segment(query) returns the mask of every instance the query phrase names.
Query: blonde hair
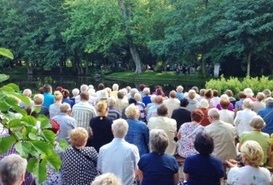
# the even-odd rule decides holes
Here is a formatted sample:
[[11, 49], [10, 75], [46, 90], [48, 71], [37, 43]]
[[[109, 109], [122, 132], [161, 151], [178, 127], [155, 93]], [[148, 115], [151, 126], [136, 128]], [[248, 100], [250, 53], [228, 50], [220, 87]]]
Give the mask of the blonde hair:
[[113, 174], [111, 173], [107, 173], [97, 176], [91, 184], [92, 185], [122, 185], [121, 180]]
[[54, 97], [56, 101], [58, 101], [62, 100], [63, 96], [61, 92], [59, 91], [55, 91], [54, 93]]
[[251, 140], [247, 140], [249, 141], [244, 142], [241, 148], [241, 154], [244, 159], [249, 165], [254, 167], [258, 167], [262, 165], [263, 165], [263, 161], [264, 153], [262, 148], [258, 142]]
[[79, 147], [84, 146], [86, 144], [88, 137], [88, 133], [86, 129], [82, 127], [78, 127], [76, 128], [72, 130], [71, 129], [70, 136], [70, 141], [72, 146]]
[[134, 104], [130, 104], [125, 110], [125, 114], [127, 117], [128, 118], [138, 118], [140, 113], [139, 109]]
[[35, 94], [33, 98], [33, 100], [36, 106], [37, 105], [41, 105], [42, 104], [44, 100], [44, 96], [41, 94]]
[[101, 116], [105, 116], [107, 112], [107, 103], [104, 101], [99, 101], [97, 104], [96, 109], [97, 107], [97, 111]]
[[196, 94], [195, 90], [192, 89], [188, 91], [188, 96], [190, 99], [194, 99], [196, 95]]

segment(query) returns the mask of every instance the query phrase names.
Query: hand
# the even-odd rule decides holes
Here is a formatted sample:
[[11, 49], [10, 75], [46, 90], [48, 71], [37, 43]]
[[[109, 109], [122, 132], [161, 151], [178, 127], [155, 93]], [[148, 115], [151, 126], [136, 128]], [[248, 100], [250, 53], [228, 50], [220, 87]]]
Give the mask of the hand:
[[237, 167], [238, 162], [237, 161], [233, 159], [228, 159], [230, 160], [226, 160], [225, 163], [226, 163], [231, 167]]

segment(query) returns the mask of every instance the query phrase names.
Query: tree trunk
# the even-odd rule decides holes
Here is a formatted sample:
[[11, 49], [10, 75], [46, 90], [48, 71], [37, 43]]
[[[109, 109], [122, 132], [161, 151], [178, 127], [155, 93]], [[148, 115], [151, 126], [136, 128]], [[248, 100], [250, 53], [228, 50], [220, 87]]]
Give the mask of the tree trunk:
[[74, 63], [74, 68], [76, 68], [78, 76], [79, 75], [83, 75], [83, 70], [81, 65], [80, 64], [79, 58], [77, 54], [76, 55], [76, 51], [74, 54], [74, 58], [73, 56], [74, 60], [73, 65]]
[[129, 45], [131, 55], [135, 65], [135, 73], [141, 73], [142, 71], [142, 65], [140, 57], [136, 47], [130, 34], [130, 29], [129, 22], [131, 18], [132, 14], [130, 2], [124, 2], [127, 0], [118, 0], [119, 6], [121, 10], [122, 18], [123, 18], [124, 30], [127, 36], [127, 40]]
[[201, 63], [201, 73], [202, 77], [206, 77], [207, 75], [207, 71], [205, 63], [205, 61], [202, 56]]
[[245, 75], [250, 76], [251, 62], [252, 53], [250, 52], [248, 53], [247, 62], [247, 74]]
[[28, 63], [27, 70], [27, 74], [29, 75], [33, 75], [33, 68], [31, 64], [32, 63]]

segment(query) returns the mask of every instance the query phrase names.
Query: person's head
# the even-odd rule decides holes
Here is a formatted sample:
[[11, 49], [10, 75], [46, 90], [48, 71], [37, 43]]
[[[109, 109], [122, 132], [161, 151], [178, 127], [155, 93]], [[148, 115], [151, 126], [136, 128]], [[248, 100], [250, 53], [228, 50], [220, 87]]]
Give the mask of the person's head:
[[35, 105], [42, 105], [44, 101], [44, 96], [41, 94], [35, 94], [33, 98], [33, 101]]
[[225, 91], [225, 93], [228, 97], [232, 97], [233, 95], [233, 94], [232, 90], [228, 89]]
[[207, 89], [200, 89], [200, 96], [203, 97], [205, 96], [206, 90]]
[[116, 103], [116, 99], [112, 97], [109, 97], [107, 100], [107, 104], [109, 108], [113, 108]]
[[271, 90], [267, 89], [266, 89], [262, 92], [264, 93], [266, 98], [271, 97]]
[[137, 101], [142, 101], [142, 97], [140, 93], [139, 94], [138, 92], [134, 94], [134, 99]]
[[125, 94], [123, 90], [119, 90], [117, 94], [118, 99], [123, 99], [125, 95]]
[[125, 114], [127, 118], [132, 119], [134, 119], [139, 118], [140, 112], [137, 106], [134, 105], [136, 104], [130, 104], [125, 110]]
[[168, 137], [165, 131], [160, 129], [152, 129], [150, 132], [150, 147], [151, 151], [160, 154], [164, 154], [169, 142]]
[[27, 160], [21, 157], [20, 155], [16, 154], [11, 154], [7, 156], [0, 160], [0, 184], [5, 185], [21, 185], [24, 180], [27, 164]]
[[80, 93], [80, 100], [83, 101], [88, 101], [89, 99], [89, 93], [87, 92], [84, 92]]
[[199, 88], [197, 86], [193, 86], [192, 88], [197, 94], [199, 92]]
[[163, 104], [161, 105], [157, 108], [157, 115], [160, 116], [167, 116], [168, 114], [168, 107], [167, 109], [166, 105]]
[[119, 89], [119, 85], [115, 83], [115, 84], [112, 85], [112, 90], [114, 91], [118, 91]]
[[67, 114], [71, 112], [71, 108], [70, 104], [64, 102], [64, 104], [63, 102], [60, 106], [60, 112], [64, 113], [68, 113]]
[[253, 140], [248, 140], [244, 142], [240, 149], [241, 153], [242, 159], [244, 163], [254, 167], [258, 167], [262, 165], [263, 165], [263, 161], [264, 153], [262, 148], [259, 143]]
[[23, 94], [24, 96], [31, 97], [32, 95], [32, 91], [29, 89], [24, 89]]
[[218, 97], [219, 93], [217, 89], [216, 91], [214, 88], [213, 93], [213, 97]]
[[43, 93], [52, 93], [52, 86], [48, 84], [45, 84], [43, 87]]
[[86, 129], [82, 127], [78, 127], [76, 128], [72, 130], [71, 129], [70, 136], [70, 142], [72, 146], [77, 147], [84, 147], [86, 145], [88, 137], [88, 133]]
[[246, 93], [247, 97], [253, 97], [254, 94], [251, 88], [245, 88], [244, 91]]
[[102, 174], [98, 176], [97, 176], [91, 184], [92, 185], [122, 185], [122, 183], [120, 179], [112, 173], [104, 173], [106, 174]]
[[219, 115], [219, 110], [216, 108], [211, 108], [210, 110], [209, 108], [208, 115], [209, 120], [213, 121], [214, 120], [219, 120], [220, 114]]
[[63, 98], [69, 98], [70, 97], [70, 93], [68, 89], [63, 89], [62, 94], [63, 94]]
[[182, 85], [178, 85], [180, 86], [177, 86], [176, 91], [180, 93], [182, 93], [184, 89]]
[[124, 138], [126, 135], [128, 131], [128, 126], [129, 128], [127, 121], [123, 119], [119, 118], [121, 119], [114, 120], [112, 126], [112, 131], [115, 138]]
[[196, 136], [194, 143], [194, 148], [202, 155], [209, 155], [213, 152], [214, 148], [214, 142], [212, 137], [206, 133], [204, 132], [199, 132]]
[[247, 98], [243, 100], [243, 109], [252, 109], [253, 101], [249, 98]]
[[73, 97], [74, 97], [78, 96], [80, 92], [78, 88], [74, 88], [72, 91], [72, 93]]
[[158, 105], [162, 104], [164, 99], [163, 98], [161, 95], [157, 95], [154, 100], [156, 104], [160, 104]]
[[104, 101], [99, 101], [96, 106], [97, 111], [100, 116], [106, 116], [108, 109], [107, 103]]
[[203, 99], [200, 100], [200, 108], [208, 108], [209, 107], [209, 103], [208, 100], [203, 98]]
[[170, 98], [175, 98], [176, 96], [176, 91], [172, 90], [171, 92], [170, 90], [169, 97]]
[[143, 94], [145, 95], [149, 95], [150, 93], [150, 88], [149, 87], [145, 87], [143, 90]]
[[135, 104], [136, 106], [137, 102], [134, 98], [130, 98], [128, 101], [129, 104]]
[[62, 93], [59, 91], [55, 91], [54, 93], [54, 97], [56, 102], [61, 101], [62, 101], [63, 97]]
[[262, 92], [258, 92], [256, 96], [256, 97], [258, 101], [263, 101], [265, 98], [265, 94]]
[[106, 87], [105, 86], [103, 83], [99, 83], [98, 86], [98, 90], [102, 90]]
[[261, 130], [263, 127], [264, 129], [265, 123], [262, 117], [258, 115], [256, 115], [253, 117], [252, 118], [249, 124], [251, 127], [257, 130]]
[[206, 90], [205, 94], [205, 98], [210, 99], [213, 97], [213, 91], [211, 89], [207, 89], [209, 90]]
[[247, 96], [245, 92], [241, 91], [238, 93], [238, 98], [241, 99], [245, 99]]
[[146, 86], [145, 84], [139, 84], [139, 90], [142, 91], [143, 91]]
[[151, 102], [154, 103], [155, 103], [155, 98], [156, 100], [157, 95], [153, 94], [151, 96]]
[[222, 108], [223, 109], [227, 109], [230, 104], [230, 101], [227, 99], [222, 99], [221, 101], [220, 99], [220, 104]]
[[273, 98], [269, 97], [271, 98], [267, 98], [265, 101], [266, 105], [266, 107], [273, 107]]
[[135, 94], [139, 92], [138, 91], [136, 88], [132, 88], [130, 91], [131, 98], [132, 96], [133, 98]]
[[196, 95], [196, 91], [192, 89], [188, 91], [188, 95], [189, 99], [194, 99]]
[[62, 94], [63, 91], [63, 87], [59, 86], [58, 85], [55, 89], [55, 91], [60, 91]]
[[187, 107], [189, 103], [188, 99], [184, 98], [180, 100], [180, 106], [183, 107]]
[[198, 109], [196, 109], [192, 111], [191, 116], [191, 120], [193, 121], [197, 121], [195, 122], [200, 123], [204, 117], [204, 113], [200, 110]]

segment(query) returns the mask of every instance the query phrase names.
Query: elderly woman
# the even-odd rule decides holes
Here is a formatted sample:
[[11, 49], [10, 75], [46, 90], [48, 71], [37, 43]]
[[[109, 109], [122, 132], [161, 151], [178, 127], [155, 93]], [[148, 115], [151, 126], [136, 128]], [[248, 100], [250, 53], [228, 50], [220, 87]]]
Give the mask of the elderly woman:
[[199, 107], [199, 103], [196, 99], [196, 94], [195, 90], [192, 89], [188, 91], [188, 99], [189, 103], [187, 107], [186, 108], [190, 111], [192, 112], [193, 110]]
[[63, 184], [76, 185], [86, 185], [93, 181], [97, 174], [96, 166], [97, 162], [98, 154], [94, 148], [92, 147], [85, 147], [88, 137], [88, 133], [86, 129], [82, 127], [77, 127], [79, 128], [73, 129], [70, 133], [70, 137], [71, 147], [66, 150], [63, 154], [62, 161], [62, 176]]
[[249, 98], [247, 98], [243, 100], [243, 110], [241, 110], [236, 113], [236, 118], [235, 116], [234, 122], [237, 134], [240, 137], [241, 134], [246, 131], [251, 131], [251, 128], [249, 124], [250, 120], [256, 115], [258, 114], [250, 109], [252, 109], [252, 105], [253, 101]]
[[90, 184], [93, 185], [122, 185], [121, 180], [112, 173], [106, 173], [101, 175], [100, 175], [95, 178], [95, 180]]
[[98, 115], [97, 117], [93, 117], [90, 121], [90, 130], [91, 142], [91, 146], [95, 146], [93, 147], [99, 152], [100, 147], [112, 141], [113, 137], [111, 126], [113, 122], [113, 121], [111, 118], [107, 117], [108, 113], [108, 109], [107, 104], [105, 101], [99, 101], [97, 105], [97, 109]]
[[174, 155], [176, 151], [176, 142], [174, 139], [176, 135], [177, 131], [177, 125], [176, 120], [167, 117], [168, 113], [168, 110], [166, 106], [164, 105], [162, 105], [157, 108], [157, 117], [153, 117], [149, 119], [148, 124], [148, 126], [149, 130], [156, 129], [161, 129], [165, 131], [168, 137], [169, 143], [167, 148], [166, 151], [167, 154]]
[[248, 185], [252, 184], [261, 185], [268, 185], [272, 182], [271, 175], [269, 170], [263, 167], [259, 167], [263, 164], [263, 155], [264, 157], [262, 146], [261, 148], [260, 144], [255, 141], [251, 140], [249, 140], [244, 143], [241, 148], [241, 152], [242, 160], [245, 166], [241, 167], [237, 167], [237, 161], [233, 160], [230, 160], [226, 161], [231, 167], [230, 171], [228, 172], [227, 181], [228, 184], [237, 185], [247, 184]]
[[178, 139], [178, 145], [177, 149], [178, 155], [184, 158], [197, 153], [197, 152], [194, 147], [194, 142], [196, 135], [204, 130], [204, 128], [200, 123], [204, 116], [203, 112], [201, 110], [197, 109], [191, 113], [191, 122], [184, 123], [180, 128], [177, 135]]
[[125, 138], [126, 141], [132, 144], [135, 144], [138, 148], [140, 156], [141, 156], [144, 154], [149, 152], [148, 144], [149, 142], [149, 130], [147, 126], [144, 122], [138, 120], [139, 116], [139, 111], [138, 107], [133, 104], [131, 104], [125, 109], [125, 113], [128, 119], [127, 118], [127, 122], [129, 126], [128, 132]]
[[216, 185], [220, 185], [221, 181], [224, 176], [224, 171], [223, 164], [221, 160], [211, 155], [214, 149], [214, 143], [213, 138], [204, 132], [201, 132], [197, 134], [194, 142], [194, 146], [198, 154], [189, 156], [185, 161], [184, 166], [183, 173], [184, 171], [184, 181], [187, 181], [189, 185], [193, 184], [196, 185], [203, 184]]
[[258, 92], [256, 96], [257, 102], [256, 100], [253, 104], [253, 108], [252, 110], [257, 113], [261, 110], [265, 108], [265, 104], [264, 100], [265, 98], [265, 94], [261, 92]]
[[0, 184], [3, 185], [20, 185], [23, 183], [25, 176], [27, 164], [27, 160], [16, 154], [11, 154], [7, 156], [0, 160]]
[[179, 177], [178, 176], [178, 164], [175, 158], [171, 155], [165, 154], [165, 151], [168, 145], [168, 137], [165, 131], [164, 131], [160, 129], [153, 129], [150, 133], [150, 147], [152, 152], [148, 154], [143, 155], [140, 159], [138, 166], [139, 167], [138, 174], [140, 178], [141, 182], [141, 185], [177, 185]]
[[240, 136], [239, 141], [240, 141], [239, 146], [239, 151], [243, 143], [249, 140], [253, 140], [258, 142], [262, 148], [264, 154], [263, 163], [266, 164], [268, 156], [270, 155], [271, 151], [270, 142], [270, 138], [269, 134], [262, 132], [262, 128], [264, 128], [265, 124], [264, 120], [259, 116], [257, 115], [253, 117], [250, 122], [250, 126], [251, 126], [253, 130], [248, 132], [245, 132]]

